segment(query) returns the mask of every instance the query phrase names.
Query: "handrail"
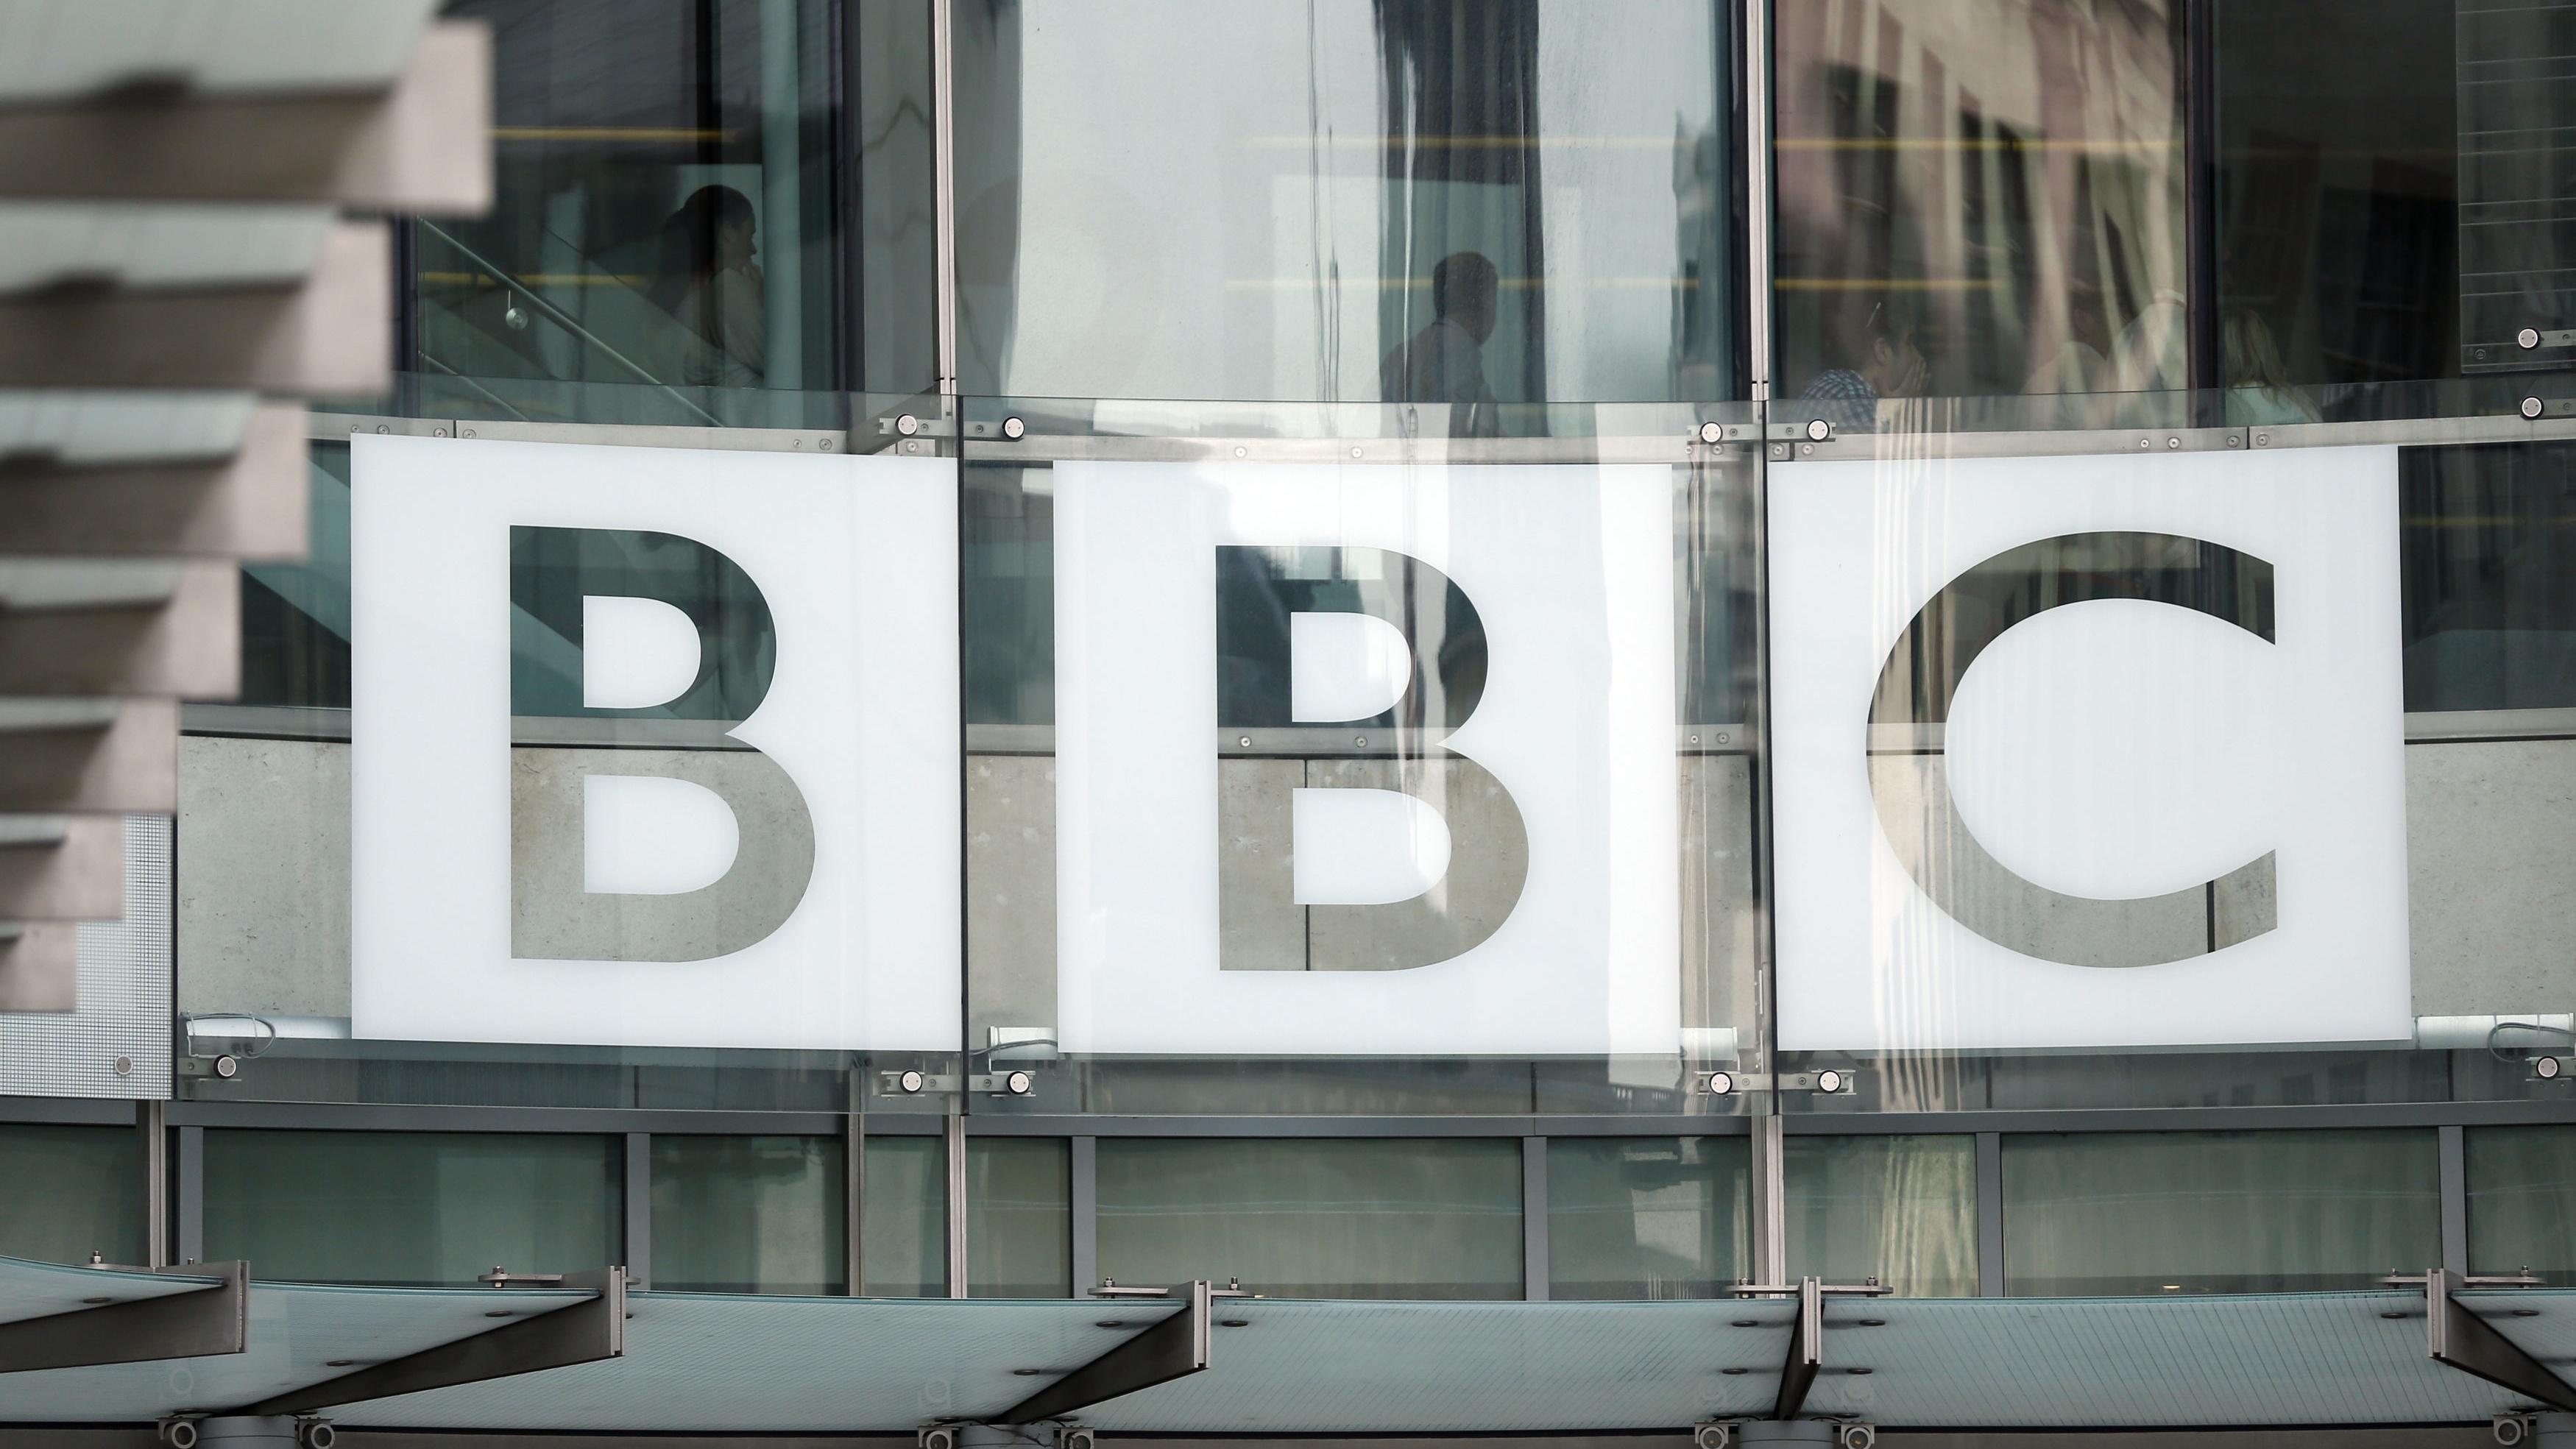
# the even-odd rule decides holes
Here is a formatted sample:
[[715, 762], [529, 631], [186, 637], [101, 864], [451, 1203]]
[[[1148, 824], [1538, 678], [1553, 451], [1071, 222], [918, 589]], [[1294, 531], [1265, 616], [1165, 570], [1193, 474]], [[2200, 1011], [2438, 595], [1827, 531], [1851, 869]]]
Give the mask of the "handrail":
[[523, 281], [487, 260], [430, 221], [420, 220], [417, 225], [452, 247], [473, 265], [518, 289], [553, 322], [598, 349], [644, 382], [660, 388], [711, 425], [723, 426], [719, 418], [590, 332]]
[[507, 411], [521, 421], [535, 421], [526, 414], [474, 378], [460, 372], [450, 365], [424, 351], [421, 355], [422, 361], [460, 382], [494, 405]]

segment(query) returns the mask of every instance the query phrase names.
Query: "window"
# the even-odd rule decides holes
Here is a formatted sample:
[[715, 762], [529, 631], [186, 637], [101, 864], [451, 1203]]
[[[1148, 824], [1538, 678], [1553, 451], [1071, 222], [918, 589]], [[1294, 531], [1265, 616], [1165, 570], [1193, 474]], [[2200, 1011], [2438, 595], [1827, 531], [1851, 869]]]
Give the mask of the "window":
[[1787, 1250], [1791, 1277], [1816, 1276], [1836, 1285], [1876, 1280], [1906, 1297], [1974, 1296], [1978, 1289], [1977, 1201], [1974, 1137], [1963, 1135], [1788, 1136], [1785, 1140]]
[[1742, 1137], [1627, 1138], [1553, 1137], [1546, 1143], [1549, 1297], [1556, 1299], [1661, 1299], [1714, 1297], [1746, 1272], [1750, 1260], [1750, 1140]]
[[86, 1263], [93, 1251], [114, 1263], [139, 1264], [144, 1260], [141, 1167], [142, 1145], [131, 1128], [61, 1125], [15, 1124], [0, 1126], [0, 1255], [59, 1263]]
[[680, 1136], [655, 1134], [651, 1140], [652, 1248], [651, 1285], [661, 1290], [748, 1293], [821, 1294], [841, 1292], [846, 1268], [844, 1146], [838, 1138], [790, 1136]]

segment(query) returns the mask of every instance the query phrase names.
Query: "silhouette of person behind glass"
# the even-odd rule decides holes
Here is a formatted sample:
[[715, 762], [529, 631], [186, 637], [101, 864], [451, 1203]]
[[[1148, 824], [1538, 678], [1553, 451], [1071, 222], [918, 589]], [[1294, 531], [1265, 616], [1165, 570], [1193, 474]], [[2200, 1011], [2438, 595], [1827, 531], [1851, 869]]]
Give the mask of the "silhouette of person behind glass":
[[1449, 435], [1458, 437], [1499, 435], [1498, 404], [1482, 366], [1481, 348], [1494, 332], [1497, 319], [1498, 274], [1493, 262], [1478, 253], [1458, 252], [1441, 259], [1431, 271], [1434, 320], [1386, 355], [1381, 366], [1381, 397], [1388, 402], [1438, 403], [1451, 406]]
[[694, 192], [661, 226], [661, 269], [647, 294], [707, 346], [682, 360], [680, 381], [695, 385], [758, 386], [762, 381], [766, 358], [765, 278], [753, 257], [757, 252], [755, 211], [748, 199], [730, 187], [711, 185]]

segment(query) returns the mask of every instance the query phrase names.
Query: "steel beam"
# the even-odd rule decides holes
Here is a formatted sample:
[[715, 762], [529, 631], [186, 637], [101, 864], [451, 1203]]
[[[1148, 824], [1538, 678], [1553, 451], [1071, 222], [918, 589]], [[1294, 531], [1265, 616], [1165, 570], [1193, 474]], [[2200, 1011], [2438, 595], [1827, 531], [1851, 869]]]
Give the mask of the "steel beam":
[[2428, 1352], [2431, 1359], [2562, 1410], [2576, 1410], [2576, 1389], [2453, 1296], [2468, 1285], [2462, 1274], [2439, 1268], [2426, 1275]]
[[[241, 1415], [266, 1416], [306, 1413], [321, 1408], [621, 1357], [625, 1354], [627, 1269], [621, 1265], [563, 1276], [564, 1288], [591, 1290], [596, 1297], [535, 1314], [500, 1327], [281, 1394], [234, 1411]], [[505, 1302], [511, 1290], [501, 1289], [495, 1297]]]
[[1170, 1297], [1182, 1302], [1182, 1309], [1132, 1337], [1021, 1402], [995, 1421], [1007, 1425], [1022, 1425], [1072, 1412], [1209, 1368], [1212, 1332], [1212, 1294], [1209, 1282], [1197, 1281], [1170, 1289]]
[[1797, 1417], [1822, 1366], [1822, 1283], [1817, 1277], [1803, 1277], [1798, 1285], [1797, 1310], [1772, 1418], [1784, 1421]]
[[[186, 1277], [213, 1277], [219, 1281], [202, 1289], [87, 1308], [0, 1324], [0, 1373], [236, 1354], [247, 1349], [247, 1263], [233, 1261], [172, 1270]], [[102, 1277], [102, 1288], [114, 1281]]]

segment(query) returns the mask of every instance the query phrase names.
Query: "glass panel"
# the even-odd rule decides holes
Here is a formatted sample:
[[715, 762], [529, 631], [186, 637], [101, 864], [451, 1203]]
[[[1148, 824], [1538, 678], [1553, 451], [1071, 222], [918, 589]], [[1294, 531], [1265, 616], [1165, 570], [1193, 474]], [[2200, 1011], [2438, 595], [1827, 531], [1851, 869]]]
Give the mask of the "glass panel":
[[2433, 1129], [2012, 1135], [2002, 1140], [2007, 1292], [2026, 1296], [2335, 1290], [2368, 1288], [2394, 1267], [2413, 1272], [2440, 1260], [2438, 1145]]
[[[2462, 364], [2469, 372], [2576, 364], [2576, 290], [2570, 290], [2570, 263], [2576, 259], [2576, 219], [2566, 204], [2569, 102], [2576, 97], [2566, 66], [2576, 8], [2565, 0], [2455, 0], [2459, 199], [2459, 275]], [[2430, 80], [2440, 49], [2426, 48], [2406, 57]]]
[[[2425, 4], [2415, 0], [2220, 0], [2215, 9], [2223, 351], [2231, 423], [2292, 423], [2353, 414], [2352, 385], [2460, 375], [2462, 243], [2495, 232], [2461, 207], [2459, 148], [2472, 143], [2453, 64], [2455, 24], [2468, 35], [2478, 4]], [[2518, 322], [2474, 341], [2506, 344]]]
[[1791, 1277], [1816, 1276], [1833, 1284], [1883, 1283], [1903, 1297], [1975, 1296], [1979, 1289], [1975, 1139], [1969, 1135], [1795, 1136], [1785, 1138], [1787, 1252]]
[[1737, 393], [1729, 242], [1733, 204], [1726, 8], [1703, 0], [1520, 0], [1500, 7], [1459, 0], [1198, 6], [1178, 0], [1021, 0], [960, 11], [957, 40], [961, 367], [966, 389], [1038, 396], [1217, 397], [1418, 404], [1425, 432], [1466, 437], [1546, 431], [1530, 404], [1553, 400], [1713, 400]]
[[1097, 1145], [1099, 1264], [1103, 1277], [1122, 1283], [1157, 1286], [1203, 1278], [1276, 1297], [1335, 1298], [1510, 1299], [1522, 1296], [1521, 1155], [1517, 1138], [1409, 1140], [1268, 1138], [1252, 1140], [1102, 1139]]
[[946, 1258], [947, 1179], [943, 1138], [935, 1136], [876, 1136], [865, 1138], [862, 1225], [865, 1295], [884, 1297], [945, 1297], [948, 1293]]
[[652, 1287], [659, 1290], [783, 1294], [836, 1294], [842, 1291], [846, 1247], [844, 1223], [844, 1147], [840, 1138], [815, 1136], [680, 1136], [656, 1134], [651, 1138]]
[[606, 1266], [622, 1259], [621, 1143], [615, 1137], [480, 1133], [377, 1133], [212, 1129], [205, 1131], [204, 1249], [207, 1260], [248, 1259], [260, 1279], [421, 1286], [469, 1286], [496, 1266], [512, 1272], [562, 1273]]
[[[806, 0], [451, 0], [447, 13], [488, 23], [495, 43], [496, 202], [487, 216], [412, 221], [418, 371], [407, 377], [409, 412], [491, 419], [800, 427], [837, 425], [829, 389], [915, 391], [933, 382], [927, 297], [933, 290], [928, 249], [927, 6]], [[865, 137], [846, 167], [833, 153], [846, 136]]]
[[2552, 1125], [2467, 1129], [2466, 1150], [2470, 1273], [2507, 1274], [2528, 1269], [2563, 1287], [2576, 1273], [2576, 1127]]
[[1673, 1299], [1714, 1297], [1747, 1274], [1750, 1262], [1750, 1140], [1742, 1137], [1606, 1138], [1557, 1136], [1547, 1141], [1548, 1294], [1551, 1299]]
[[[1745, 442], [1691, 446], [1689, 409], [1561, 407], [1566, 439], [1486, 441], [1493, 465], [1416, 460], [1380, 409], [980, 398], [969, 403], [965, 519], [970, 1049], [984, 1062], [1034, 1073], [1030, 1095], [976, 1098], [973, 1112], [1735, 1113], [1743, 1101], [1694, 1091], [1683, 1066], [1743, 1065], [1758, 1057], [1750, 710], [1757, 573], [1751, 563], [1758, 462], [1740, 414], [1708, 425]], [[1608, 861], [1614, 840], [1638, 854], [1635, 872], [1561, 873], [1576, 859]], [[1390, 466], [1255, 461], [1353, 450]], [[1200, 659], [1204, 684], [1133, 661]], [[1665, 895], [1660, 838], [1670, 829], [1680, 888]], [[1316, 873], [1336, 858], [1379, 873], [1365, 882]], [[1381, 692], [1338, 699], [1311, 692], [1340, 678]], [[1668, 785], [1631, 767], [1674, 750]], [[1673, 661], [1670, 700], [1644, 661]], [[1216, 462], [1165, 462], [1182, 446]]]
[[0, 1256], [64, 1263], [86, 1263], [94, 1252], [112, 1263], [137, 1264], [143, 1262], [142, 1146], [133, 1128], [60, 1125], [0, 1124]]
[[967, 1139], [967, 1221], [970, 1297], [1061, 1297], [1070, 1291], [1071, 1257], [1070, 1151], [1065, 1139], [975, 1136]]
[[[1784, 420], [1822, 417], [1841, 430], [1874, 428], [1881, 399], [2002, 394], [2129, 393], [2187, 387], [2183, 5], [2160, 3], [2074, 8], [1992, 0], [1783, 0], [1776, 6], [1778, 383]], [[2063, 404], [2053, 425], [2106, 426], [2123, 415], [2117, 405]]]

